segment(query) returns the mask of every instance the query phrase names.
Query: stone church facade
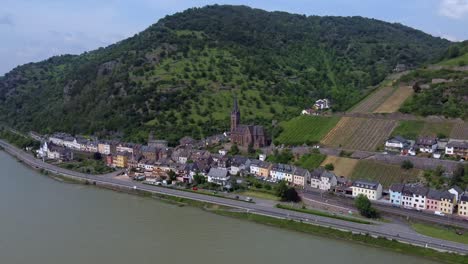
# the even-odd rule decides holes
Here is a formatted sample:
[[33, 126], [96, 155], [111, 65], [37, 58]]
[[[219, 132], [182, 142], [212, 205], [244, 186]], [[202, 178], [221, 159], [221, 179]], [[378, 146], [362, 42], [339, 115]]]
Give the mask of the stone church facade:
[[237, 100], [235, 97], [233, 109], [231, 113], [231, 132], [230, 136], [231, 142], [245, 148], [251, 146], [256, 149], [261, 148], [267, 146], [267, 136], [263, 126], [251, 125], [244, 125], [240, 124], [240, 118], [241, 116]]

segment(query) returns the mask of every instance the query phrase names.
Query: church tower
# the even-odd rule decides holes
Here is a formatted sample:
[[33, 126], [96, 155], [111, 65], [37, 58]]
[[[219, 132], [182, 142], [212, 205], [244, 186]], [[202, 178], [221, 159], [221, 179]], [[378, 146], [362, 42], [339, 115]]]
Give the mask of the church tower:
[[231, 113], [231, 132], [232, 132], [237, 128], [240, 123], [240, 111], [238, 106], [237, 97], [234, 97], [234, 102], [233, 109]]

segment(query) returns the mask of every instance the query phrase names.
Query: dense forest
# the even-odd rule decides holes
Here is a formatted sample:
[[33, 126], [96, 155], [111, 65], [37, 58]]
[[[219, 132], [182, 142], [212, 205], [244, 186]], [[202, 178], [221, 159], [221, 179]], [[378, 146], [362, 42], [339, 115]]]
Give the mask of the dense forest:
[[38, 63], [31, 63], [16, 68], [0, 78], [0, 120], [19, 129], [43, 132], [61, 131], [108, 136], [122, 135], [128, 140], [143, 141], [150, 130], [156, 130], [157, 136], [174, 142], [185, 134], [198, 138], [224, 131], [229, 125], [229, 112], [234, 94], [238, 95], [243, 122], [264, 124], [271, 130], [272, 120], [281, 121], [297, 115], [302, 107], [310, 106], [317, 98], [331, 98], [334, 110], [346, 110], [365, 96], [370, 87], [378, 83], [400, 63], [415, 67], [439, 59], [452, 43], [405, 26], [361, 17], [325, 17], [298, 15], [281, 12], [268, 12], [243, 6], [214, 6], [195, 8], [163, 18], [142, 32], [108, 47], [78, 55], [57, 56]]

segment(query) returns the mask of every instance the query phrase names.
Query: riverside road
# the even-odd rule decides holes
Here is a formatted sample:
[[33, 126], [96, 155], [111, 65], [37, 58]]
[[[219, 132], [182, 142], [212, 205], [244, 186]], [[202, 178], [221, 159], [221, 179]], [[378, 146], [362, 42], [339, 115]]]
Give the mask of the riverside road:
[[290, 219], [321, 226], [350, 231], [355, 233], [366, 234], [393, 239], [403, 242], [444, 251], [456, 252], [462, 254], [468, 254], [468, 245], [429, 237], [421, 235], [415, 232], [408, 227], [399, 224], [387, 223], [377, 223], [369, 225], [340, 220], [281, 209], [274, 207], [271, 202], [256, 199], [254, 204], [241, 201], [212, 196], [155, 186], [150, 186], [135, 182], [123, 180], [116, 177], [121, 171], [103, 175], [93, 175], [85, 174], [64, 169], [44, 162], [4, 141], [0, 140], [0, 145], [9, 153], [28, 165], [38, 169], [42, 169], [60, 175], [78, 178], [103, 185], [132, 189], [136, 188], [145, 191], [195, 200], [232, 207], [252, 213], [270, 216], [283, 219]]

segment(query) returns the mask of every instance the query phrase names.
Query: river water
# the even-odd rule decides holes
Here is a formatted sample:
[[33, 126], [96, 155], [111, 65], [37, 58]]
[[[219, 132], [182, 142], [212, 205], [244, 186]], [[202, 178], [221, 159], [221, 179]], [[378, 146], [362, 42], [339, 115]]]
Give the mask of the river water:
[[141, 197], [80, 185], [62, 183], [42, 175], [28, 168], [0, 150], [0, 264], [24, 264], [29, 263], [52, 264], [98, 263], [102, 264], [155, 263], [169, 264], [190, 263], [269, 263], [329, 263], [389, 264], [400, 263], [423, 264], [434, 263], [424, 259], [402, 255], [356, 244], [288, 231], [212, 214], [195, 208], [176, 206], [148, 198]]

